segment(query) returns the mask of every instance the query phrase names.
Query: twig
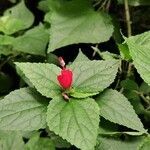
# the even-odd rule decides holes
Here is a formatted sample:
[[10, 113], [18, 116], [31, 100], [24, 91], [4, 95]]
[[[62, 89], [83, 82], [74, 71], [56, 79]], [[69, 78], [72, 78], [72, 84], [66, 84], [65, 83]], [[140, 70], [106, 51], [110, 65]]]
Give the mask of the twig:
[[101, 0], [98, 1], [94, 3], [96, 4], [93, 4], [93, 7], [95, 7], [101, 3]]
[[10, 62], [8, 61], [16, 57], [17, 56], [19, 55], [17, 53], [16, 55], [12, 55], [10, 56], [0, 64], [0, 71], [4, 65], [8, 62]]
[[111, 0], [108, 0], [106, 7], [107, 13], [109, 11], [110, 3], [111, 5]]
[[98, 9], [99, 12], [103, 7], [104, 9], [105, 4], [106, 5], [108, 0], [104, 0], [104, 1]]
[[130, 13], [129, 9], [128, 0], [124, 0], [125, 11], [125, 15], [126, 19], [127, 29], [128, 37], [131, 36], [132, 32], [131, 25], [130, 17]]
[[101, 57], [102, 57], [100, 50], [98, 48], [98, 43], [95, 47], [93, 46], [90, 47], [94, 50], [92, 58], [93, 57], [97, 54], [96, 53]]
[[0, 65], [0, 71], [4, 65], [12, 58], [10, 57], [7, 58], [7, 59], [3, 61]]
[[[96, 54], [96, 52], [97, 54], [99, 50], [98, 49], [98, 45], [97, 43], [95, 47], [92, 46], [92, 48], [94, 51], [92, 55], [93, 58]], [[100, 54], [99, 53], [99, 55], [100, 55]]]

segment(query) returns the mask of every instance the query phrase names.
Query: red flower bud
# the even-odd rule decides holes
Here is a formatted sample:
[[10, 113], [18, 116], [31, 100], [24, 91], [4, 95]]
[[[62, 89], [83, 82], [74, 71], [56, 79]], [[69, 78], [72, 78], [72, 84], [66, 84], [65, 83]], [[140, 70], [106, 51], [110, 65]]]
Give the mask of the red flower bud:
[[73, 78], [73, 74], [71, 70], [64, 68], [61, 70], [61, 74], [57, 76], [57, 80], [60, 82], [58, 83], [63, 87], [61, 88], [68, 89], [71, 87]]

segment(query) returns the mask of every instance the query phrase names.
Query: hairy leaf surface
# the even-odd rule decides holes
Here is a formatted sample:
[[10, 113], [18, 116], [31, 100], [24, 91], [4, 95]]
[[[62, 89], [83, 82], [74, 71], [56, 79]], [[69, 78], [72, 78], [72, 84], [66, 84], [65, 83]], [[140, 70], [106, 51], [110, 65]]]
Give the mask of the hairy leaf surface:
[[53, 99], [50, 103], [48, 107], [47, 116], [47, 122], [50, 130], [54, 132], [69, 142], [82, 150], [93, 149], [96, 143], [97, 134], [98, 134], [99, 114], [99, 110], [98, 106], [93, 99], [89, 98], [85, 99], [73, 99], [73, 98], [68, 102], [67, 102], [61, 98], [56, 98], [58, 99]]
[[[106, 41], [110, 38], [113, 32], [113, 26], [110, 18], [107, 14], [100, 12], [96, 12], [93, 10], [89, 0], [73, 0], [71, 1], [63, 1], [63, 3], [60, 1], [55, 2], [51, 2], [50, 4], [54, 4], [52, 9], [53, 9], [49, 19], [51, 23], [50, 36], [49, 52], [54, 51], [54, 50], [67, 45], [81, 43], [98, 43]], [[54, 10], [54, 6], [56, 7]]]
[[60, 68], [52, 64], [44, 63], [16, 63], [17, 66], [24, 74], [30, 81], [41, 94], [47, 97], [51, 98], [57, 96], [60, 92], [60, 88], [58, 84], [57, 77], [57, 76], [60, 72]]
[[74, 63], [70, 66], [74, 73], [74, 80], [73, 87], [79, 91], [85, 93], [95, 93], [101, 91], [102, 91], [110, 85], [114, 80], [118, 70], [119, 62], [120, 61], [112, 60], [110, 61], [85, 61]]
[[134, 138], [124, 141], [120, 140], [120, 139], [109, 137], [110, 138], [104, 137], [99, 137], [98, 140], [97, 145], [95, 149], [96, 150], [138, 150], [139, 147], [141, 143], [142, 139], [143, 138], [136, 138], [132, 139]]
[[132, 56], [133, 62], [139, 74], [140, 74], [144, 81], [150, 85], [150, 31], [148, 32], [146, 32], [142, 34], [136, 36], [132, 36], [132, 37], [126, 39], [127, 44], [129, 48], [130, 54]]
[[121, 125], [125, 126], [134, 130], [136, 130], [142, 132], [146, 132], [144, 128], [143, 129], [143, 125], [138, 117], [135, 112], [132, 106], [129, 102], [126, 97], [125, 97], [120, 93], [114, 90], [110, 90], [112, 89], [104, 91], [97, 99], [97, 103], [99, 104], [100, 110], [100, 115], [104, 117], [106, 119], [112, 122], [117, 123]]
[[23, 89], [16, 90], [12, 92], [8, 95], [2, 100], [0, 102], [0, 130], [37, 130], [46, 126], [46, 112], [48, 100], [44, 97], [41, 96], [41, 95], [34, 91], [29, 88], [21, 88]]

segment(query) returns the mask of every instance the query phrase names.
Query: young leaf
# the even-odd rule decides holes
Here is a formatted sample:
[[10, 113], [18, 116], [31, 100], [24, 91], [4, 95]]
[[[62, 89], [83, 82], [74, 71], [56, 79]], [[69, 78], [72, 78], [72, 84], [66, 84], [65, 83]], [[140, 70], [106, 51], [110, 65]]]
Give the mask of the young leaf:
[[7, 10], [6, 11], [2, 17], [0, 17], [0, 31], [4, 32], [6, 34], [12, 34], [20, 30], [22, 30], [28, 28], [33, 24], [34, 18], [33, 14], [27, 9], [25, 5], [24, 0], [22, 0], [19, 4]]
[[17, 66], [25, 75], [40, 93], [45, 96], [51, 98], [57, 96], [60, 92], [60, 86], [58, 85], [57, 76], [60, 72], [60, 68], [52, 64], [44, 63], [16, 63]]
[[127, 80], [123, 80], [121, 81], [121, 85], [124, 89], [131, 90], [137, 90], [138, 91], [139, 89], [138, 85], [134, 80], [126, 79]]
[[15, 38], [10, 36], [4, 35], [0, 35], [0, 54], [8, 55], [14, 53], [14, 51], [12, 51], [12, 44]]
[[150, 93], [150, 87], [147, 83], [143, 82], [141, 85], [139, 90], [141, 90], [139, 91], [147, 94]]
[[100, 12], [98, 12], [94, 11], [91, 5], [89, 5], [89, 0], [74, 0], [70, 1], [65, 1], [63, 5], [61, 2], [56, 2], [59, 7], [58, 9], [52, 10], [52, 14], [49, 19], [51, 23], [50, 36], [51, 37], [49, 47], [49, 52], [54, 51], [54, 50], [67, 45], [79, 43], [98, 43], [106, 41], [111, 37], [113, 30], [113, 26], [110, 18], [107, 14]]
[[149, 150], [150, 146], [150, 136], [146, 137], [143, 141], [143, 142], [140, 146], [139, 150]]
[[133, 60], [133, 64], [134, 64], [137, 70], [145, 82], [149, 84], [150, 86], [150, 31], [139, 35], [130, 37], [126, 39], [127, 44], [129, 48], [130, 54], [131, 55]]
[[0, 45], [12, 45], [13, 42], [15, 38], [14, 38], [10, 36], [4, 35], [0, 35]]
[[40, 1], [39, 1], [38, 5], [38, 9], [42, 10], [44, 13], [45, 11], [45, 13], [50, 11], [49, 7], [48, 0], [42, 0]]
[[[12, 47], [9, 45], [0, 45], [0, 54], [7, 55], [9, 55], [15, 52], [12, 51]], [[1, 39], [0, 38], [0, 40], [1, 40]]]
[[34, 135], [33, 135], [25, 146], [26, 146], [26, 150], [55, 150], [54, 144], [53, 143], [51, 139], [50, 138], [46, 138], [40, 137], [39, 133], [38, 133]]
[[95, 93], [101, 91], [102, 91], [110, 85], [114, 80], [118, 70], [119, 62], [120, 61], [113, 60], [109, 61], [85, 61], [74, 63], [69, 67], [73, 70], [74, 76], [74, 80], [73, 87], [79, 91], [83, 93]]
[[35, 28], [29, 30], [23, 35], [16, 38], [15, 39], [13, 43], [12, 42], [13, 48], [16, 51], [18, 51], [31, 54], [40, 55], [45, 55], [46, 53], [46, 47], [49, 39], [49, 35], [47, 31], [46, 30], [43, 25], [41, 25], [34, 27]]
[[134, 130], [136, 130], [145, 133], [146, 131], [143, 127], [143, 126], [140, 120], [136, 114], [132, 106], [129, 102], [126, 97], [125, 97], [120, 93], [114, 90], [110, 90], [112, 89], [108, 90], [107, 90], [98, 97], [97, 98], [97, 103], [99, 104], [100, 110], [100, 115], [104, 117], [106, 119], [112, 122], [117, 123], [121, 125], [125, 126]]
[[118, 44], [118, 48], [120, 52], [121, 58], [125, 60], [130, 60], [133, 58], [130, 56], [129, 49], [126, 43], [122, 43], [124, 44]]
[[80, 100], [78, 99], [70, 99], [67, 103], [64, 99], [60, 98], [54, 98], [50, 103], [48, 107], [47, 114], [47, 122], [50, 130], [54, 132], [60, 136], [64, 139], [65, 139], [72, 144], [79, 148], [83, 150], [85, 150], [89, 149], [89, 150], [93, 149], [96, 143], [97, 133], [98, 133], [99, 115], [99, 110], [98, 106], [93, 99], [89, 98]]
[[84, 98], [96, 95], [100, 92], [98, 92], [92, 93], [94, 92], [90, 93], [85, 93], [87, 92], [80, 91], [77, 89], [74, 90], [73, 88], [69, 94], [73, 97], [76, 98]]
[[2, 100], [0, 102], [0, 130], [37, 130], [46, 126], [46, 121], [45, 119], [46, 115], [46, 111], [48, 100], [29, 88], [24, 88], [22, 89], [16, 90], [12, 92], [8, 95]]

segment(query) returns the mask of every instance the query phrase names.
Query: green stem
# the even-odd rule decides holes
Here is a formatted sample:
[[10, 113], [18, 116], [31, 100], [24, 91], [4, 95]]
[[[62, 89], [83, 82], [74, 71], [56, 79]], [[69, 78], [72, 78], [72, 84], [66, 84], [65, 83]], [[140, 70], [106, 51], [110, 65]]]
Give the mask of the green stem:
[[127, 77], [130, 77], [131, 75], [132, 69], [132, 65], [133, 67], [132, 63], [129, 62], [127, 74]]
[[133, 90], [134, 92], [138, 94], [145, 103], [149, 106], [150, 104], [149, 100], [145, 97], [143, 93], [135, 90]]
[[[130, 14], [128, 0], [124, 0], [125, 14], [126, 20], [127, 30], [127, 34], [129, 38], [132, 34], [131, 22], [130, 18]], [[132, 69], [132, 64], [129, 62], [127, 74], [127, 77], [130, 77]]]

